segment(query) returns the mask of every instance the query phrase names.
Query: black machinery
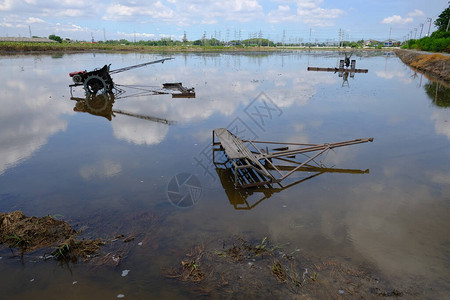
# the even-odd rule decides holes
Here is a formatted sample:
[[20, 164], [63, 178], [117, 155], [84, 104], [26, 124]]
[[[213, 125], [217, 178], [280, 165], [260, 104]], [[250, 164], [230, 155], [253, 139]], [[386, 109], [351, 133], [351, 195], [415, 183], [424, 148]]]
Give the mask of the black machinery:
[[[94, 96], [98, 94], [103, 94], [112, 93], [114, 88], [120, 95], [124, 91], [116, 85], [112, 79], [111, 75], [152, 64], [163, 63], [167, 60], [170, 60], [174, 58], [165, 58], [162, 59], [136, 65], [126, 67], [114, 70], [110, 70], [110, 65], [105, 65], [100, 69], [95, 69], [92, 71], [77, 71], [69, 73], [69, 76], [73, 79], [74, 84], [69, 85], [72, 93], [72, 87], [78, 86], [82, 86], [87, 96]], [[165, 83], [162, 88], [167, 89], [176, 90], [181, 93], [175, 94], [179, 97], [194, 98], [195, 94], [194, 88], [186, 89], [188, 88], [183, 87], [181, 83]], [[155, 89], [148, 90], [148, 87], [137, 87], [133, 86], [132, 88], [143, 90], [147, 88], [147, 92], [154, 93]], [[157, 92], [163, 94], [168, 92]]]

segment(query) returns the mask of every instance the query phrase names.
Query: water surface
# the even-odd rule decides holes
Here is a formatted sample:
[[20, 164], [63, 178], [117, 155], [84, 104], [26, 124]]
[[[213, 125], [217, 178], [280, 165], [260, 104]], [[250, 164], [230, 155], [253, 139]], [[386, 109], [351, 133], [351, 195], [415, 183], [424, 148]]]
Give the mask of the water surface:
[[[71, 100], [69, 72], [90, 69], [108, 64], [115, 69], [164, 57], [151, 54], [87, 54], [20, 56], [4, 56], [0, 58], [1, 99], [0, 124], [0, 212], [22, 211], [29, 216], [59, 215], [77, 229], [83, 228], [85, 237], [110, 238], [119, 233], [135, 234], [137, 238], [126, 247], [126, 255], [118, 267], [96, 266], [82, 263], [65, 265], [52, 261], [41, 261], [32, 254], [21, 259], [4, 248], [0, 250], [0, 288], [5, 299], [46, 298], [50, 299], [111, 298], [123, 293], [127, 298], [164, 297], [190, 297], [186, 286], [162, 276], [161, 269], [178, 264], [189, 248], [199, 244], [241, 236], [249, 240], [260, 240], [265, 237], [278, 244], [288, 244], [318, 261], [332, 258], [355, 266], [366, 264], [392, 286], [407, 291], [412, 289], [417, 297], [443, 297], [449, 295], [450, 257], [449, 251], [450, 139], [448, 89], [413, 72], [391, 53], [362, 52], [353, 56], [358, 68], [369, 69], [368, 73], [346, 78], [330, 72], [308, 72], [306, 67], [336, 67], [343, 55], [336, 52], [288, 52], [284, 53], [220, 54], [176, 54], [174, 60], [114, 75], [116, 84], [159, 87], [166, 82], [180, 82], [196, 91], [195, 99], [173, 98], [169, 95], [135, 96], [129, 91], [115, 98], [107, 114], [80, 112], [76, 100]], [[362, 172], [296, 173], [285, 185], [302, 181], [285, 189], [272, 189], [243, 196], [219, 175], [211, 159], [212, 129], [222, 127], [239, 132], [244, 137], [266, 140], [322, 143], [373, 137], [375, 142], [336, 149], [318, 161], [329, 168], [357, 170]], [[192, 207], [178, 207], [170, 202], [171, 179], [180, 174], [191, 174], [198, 179], [201, 192]], [[83, 89], [73, 90], [75, 97], [84, 97]], [[131, 270], [127, 276], [121, 277], [122, 270]], [[276, 284], [273, 278], [267, 278], [268, 283]]]

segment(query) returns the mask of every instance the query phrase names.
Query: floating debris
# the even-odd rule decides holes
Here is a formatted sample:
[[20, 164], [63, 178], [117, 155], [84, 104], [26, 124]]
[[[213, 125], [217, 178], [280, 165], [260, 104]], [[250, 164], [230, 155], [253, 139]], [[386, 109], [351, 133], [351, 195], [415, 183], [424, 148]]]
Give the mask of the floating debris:
[[52, 258], [59, 260], [75, 261], [79, 258], [87, 259], [93, 255], [101, 246], [105, 244], [101, 239], [89, 240], [77, 240], [76, 236], [80, 233], [75, 230], [67, 223], [61, 220], [58, 220], [52, 216], [38, 217], [28, 217], [19, 211], [9, 213], [0, 213], [0, 243], [12, 248], [20, 248], [22, 254], [40, 249], [50, 248], [55, 247], [50, 255], [46, 254], [39, 257], [44, 260]]
[[121, 276], [124, 277], [128, 275], [130, 271], [131, 270], [123, 270]]
[[35, 217], [27, 217], [20, 211], [17, 211], [9, 213], [0, 213], [0, 243], [12, 248], [20, 248], [23, 253], [46, 247], [50, 247], [61, 241], [69, 238], [78, 233], [68, 225], [65, 221], [57, 220], [50, 216], [46, 216], [41, 218]]

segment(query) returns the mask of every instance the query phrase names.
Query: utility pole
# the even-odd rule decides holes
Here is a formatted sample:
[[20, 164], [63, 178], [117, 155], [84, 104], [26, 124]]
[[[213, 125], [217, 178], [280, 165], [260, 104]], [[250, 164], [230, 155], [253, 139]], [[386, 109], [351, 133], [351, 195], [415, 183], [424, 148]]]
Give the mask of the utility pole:
[[417, 32], [417, 28], [414, 28], [415, 32], [414, 39], [416, 39]]
[[259, 44], [259, 46], [262, 46], [262, 39], [263, 35], [261, 29], [258, 34]]
[[422, 23], [420, 24], [421, 28], [420, 35], [419, 36], [419, 40], [421, 38], [424, 24]]
[[31, 27], [29, 24], [28, 28], [29, 26], [29, 32], [30, 38], [32, 38]]
[[427, 36], [431, 35], [430, 34], [430, 32], [431, 26], [432, 18], [427, 18], [427, 21], [429, 21], [429, 28]]
[[[449, 29], [450, 21], [450, 17], [449, 19], [446, 30], [447, 32]], [[448, 1], [449, 7], [450, 9], [450, 1]]]
[[339, 30], [338, 44], [338, 48], [340, 48], [341, 44], [341, 27]]
[[311, 47], [311, 33], [312, 29], [310, 26], [309, 40], [309, 50]]

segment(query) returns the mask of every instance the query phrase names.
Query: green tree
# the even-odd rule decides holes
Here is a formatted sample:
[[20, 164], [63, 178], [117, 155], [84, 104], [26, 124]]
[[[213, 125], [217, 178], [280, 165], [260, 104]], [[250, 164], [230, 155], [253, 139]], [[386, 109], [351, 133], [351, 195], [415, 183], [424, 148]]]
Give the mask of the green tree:
[[50, 34], [48, 38], [52, 40], [57, 41], [57, 42], [62, 43], [62, 38], [59, 36], [57, 36], [53, 34], [51, 36]]
[[438, 26], [438, 30], [446, 31], [449, 23], [450, 15], [450, 7], [443, 11], [435, 21], [434, 24], [437, 28]]
[[425, 83], [424, 88], [427, 94], [432, 101], [432, 103], [439, 107], [444, 108], [450, 107], [450, 89], [447, 88], [441, 84], [435, 82]]

